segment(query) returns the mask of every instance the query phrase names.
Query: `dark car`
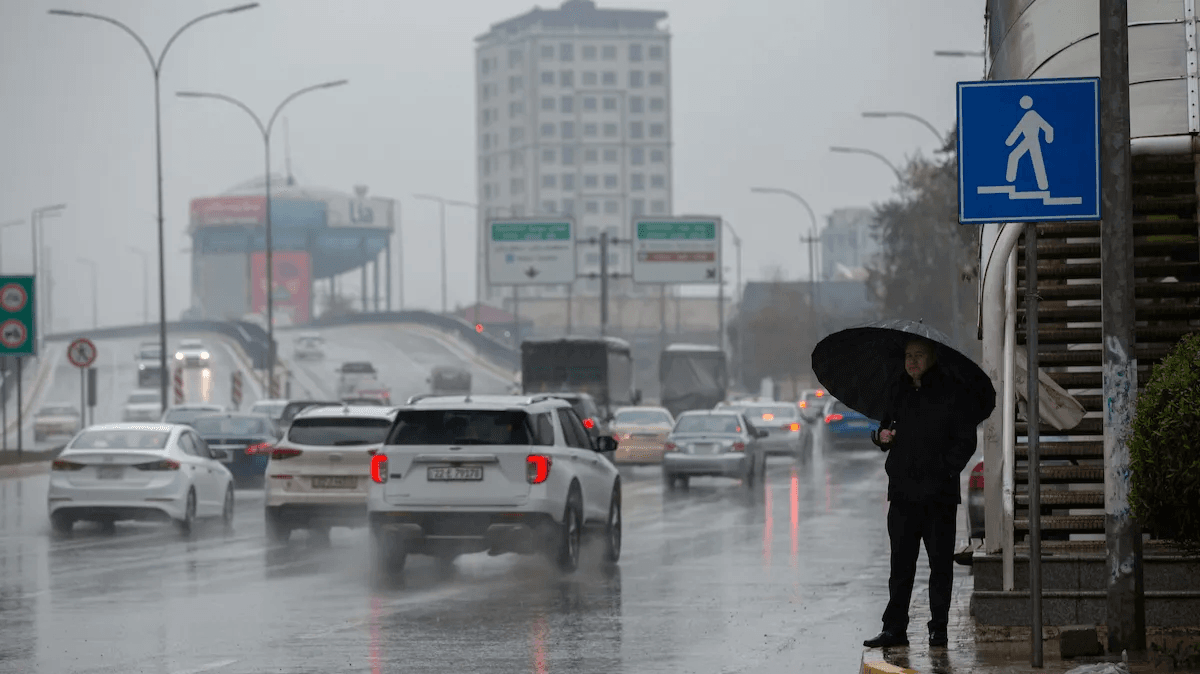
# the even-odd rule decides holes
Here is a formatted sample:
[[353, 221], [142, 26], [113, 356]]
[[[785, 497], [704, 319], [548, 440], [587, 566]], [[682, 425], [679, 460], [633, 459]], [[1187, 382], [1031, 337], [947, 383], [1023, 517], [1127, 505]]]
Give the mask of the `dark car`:
[[823, 423], [821, 424], [824, 446], [831, 449], [874, 448], [870, 435], [880, 424], [876, 421], [870, 419], [837, 400], [829, 400], [825, 405], [823, 412]]
[[265, 415], [239, 413], [225, 413], [198, 417], [191, 424], [207, 444], [212, 457], [225, 465], [233, 475], [237, 487], [261, 486], [271, 449], [278, 439], [274, 422]]

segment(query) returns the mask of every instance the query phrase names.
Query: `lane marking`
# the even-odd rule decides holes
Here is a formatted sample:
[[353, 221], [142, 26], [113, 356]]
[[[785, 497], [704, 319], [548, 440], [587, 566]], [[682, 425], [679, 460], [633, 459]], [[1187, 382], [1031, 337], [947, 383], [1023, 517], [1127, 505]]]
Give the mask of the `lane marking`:
[[225, 667], [239, 661], [236, 658], [210, 662], [195, 668], [179, 670], [175, 670], [170, 674], [197, 674]]

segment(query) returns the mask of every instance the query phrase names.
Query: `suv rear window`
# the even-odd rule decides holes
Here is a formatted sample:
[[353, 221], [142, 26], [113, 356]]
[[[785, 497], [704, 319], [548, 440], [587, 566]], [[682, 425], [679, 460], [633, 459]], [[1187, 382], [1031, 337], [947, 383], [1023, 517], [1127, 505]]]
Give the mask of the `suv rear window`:
[[518, 411], [465, 410], [414, 410], [399, 412], [387, 444], [393, 445], [531, 445], [528, 414]]
[[311, 418], [297, 419], [292, 422], [288, 434], [288, 440], [297, 444], [317, 446], [344, 446], [378, 444], [384, 441], [392, 424], [391, 420], [380, 418], [351, 418]]
[[342, 365], [341, 372], [345, 374], [374, 374], [375, 370], [370, 363], [360, 362], [347, 362]]

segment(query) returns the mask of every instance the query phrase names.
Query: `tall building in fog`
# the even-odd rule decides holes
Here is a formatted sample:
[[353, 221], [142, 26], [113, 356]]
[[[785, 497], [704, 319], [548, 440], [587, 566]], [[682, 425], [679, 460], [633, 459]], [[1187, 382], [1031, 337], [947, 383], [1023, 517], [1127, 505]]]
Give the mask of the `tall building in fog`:
[[[476, 123], [479, 227], [480, 298], [497, 300], [510, 294], [509, 288], [488, 288], [484, 270], [487, 217], [573, 215], [580, 238], [594, 237], [606, 229], [611, 236], [628, 237], [633, 216], [672, 214], [670, 36], [664, 24], [667, 12], [599, 8], [590, 0], [569, 0], [556, 9], [536, 9], [495, 24], [476, 41]], [[578, 249], [580, 275], [599, 271], [599, 247], [582, 245]], [[628, 246], [610, 247], [610, 271], [629, 272]], [[525, 288], [521, 296], [540, 297], [567, 296], [568, 286]], [[588, 295], [598, 292], [598, 280], [578, 280], [573, 292]], [[639, 292], [624, 279], [610, 287], [617, 294]], [[656, 295], [659, 288], [649, 287], [643, 292]]]
[[820, 233], [821, 261], [821, 280], [844, 280], [865, 278], [865, 269], [881, 251], [881, 246], [874, 236], [873, 229], [875, 218], [873, 210], [866, 208], [841, 208], [833, 211], [828, 217], [826, 228]]

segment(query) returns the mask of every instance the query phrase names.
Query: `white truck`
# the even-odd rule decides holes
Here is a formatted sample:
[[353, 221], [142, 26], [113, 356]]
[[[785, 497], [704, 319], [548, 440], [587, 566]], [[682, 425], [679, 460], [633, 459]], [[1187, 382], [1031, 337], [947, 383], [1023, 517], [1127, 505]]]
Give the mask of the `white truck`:
[[350, 361], [343, 363], [339, 369], [338, 398], [344, 400], [368, 397], [390, 402], [390, 391], [377, 378], [377, 373], [372, 364], [365, 361]]

